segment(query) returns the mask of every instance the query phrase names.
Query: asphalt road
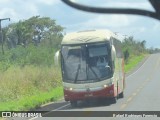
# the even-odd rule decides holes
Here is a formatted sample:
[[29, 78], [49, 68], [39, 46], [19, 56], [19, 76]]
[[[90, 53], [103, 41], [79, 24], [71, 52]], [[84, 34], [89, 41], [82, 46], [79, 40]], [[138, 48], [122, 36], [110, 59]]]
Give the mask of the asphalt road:
[[[150, 56], [149, 56], [142, 65], [131, 74], [126, 77], [126, 87], [124, 93], [124, 98], [118, 99], [117, 103], [112, 103], [108, 100], [95, 101], [91, 101], [88, 103], [84, 102], [80, 102], [76, 108], [72, 108], [69, 103], [62, 100], [57, 102], [58, 103], [52, 103], [36, 110], [41, 111], [51, 111], [48, 113], [43, 114], [46, 116], [53, 115], [53, 112], [58, 111], [92, 111], [142, 111], [159, 111], [159, 115], [160, 113], [160, 54], [154, 54]], [[96, 117], [91, 120], [106, 119], [116, 119], [114, 118], [107, 117], [102, 117], [100, 118]], [[70, 120], [75, 119], [80, 120], [83, 119], [78, 117], [75, 118], [71, 117], [70, 117], [65, 117], [65, 119], [66, 120]], [[144, 117], [150, 120], [153, 119], [159, 119], [155, 116], [151, 118], [151, 116]], [[55, 118], [51, 118], [49, 119], [61, 120], [59, 119], [64, 119], [63, 117], [56, 117]], [[123, 118], [125, 117], [124, 116], [120, 117], [119, 115], [119, 118], [117, 116], [117, 120], [118, 119]], [[134, 117], [138, 117], [139, 116], [134, 116], [129, 119], [135, 119]], [[73, 112], [70, 113], [69, 116], [72, 114], [77, 114]], [[92, 118], [83, 118], [84, 119], [89, 120], [87, 119], [91, 119]], [[63, 116], [63, 112], [59, 115]], [[126, 119], [128, 119], [129, 118], [125, 118]]]

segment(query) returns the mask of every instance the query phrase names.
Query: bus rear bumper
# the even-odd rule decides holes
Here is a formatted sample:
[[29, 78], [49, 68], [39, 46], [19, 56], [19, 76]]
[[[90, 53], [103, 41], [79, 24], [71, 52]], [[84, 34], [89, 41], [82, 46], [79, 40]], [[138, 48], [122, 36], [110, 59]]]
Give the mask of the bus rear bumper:
[[87, 92], [88, 91], [82, 92], [77, 92], [76, 90], [76, 92], [72, 90], [73, 91], [69, 90], [65, 90], [64, 88], [64, 97], [65, 101], [72, 101], [83, 100], [95, 98], [108, 98], [115, 97], [114, 85], [111, 85], [111, 86], [104, 88], [103, 88], [100, 90], [95, 91], [91, 91]]

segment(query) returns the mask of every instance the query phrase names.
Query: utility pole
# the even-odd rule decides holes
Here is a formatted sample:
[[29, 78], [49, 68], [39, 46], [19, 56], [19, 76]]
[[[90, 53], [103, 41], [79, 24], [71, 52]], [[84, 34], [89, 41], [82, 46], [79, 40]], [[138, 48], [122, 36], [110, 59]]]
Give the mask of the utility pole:
[[10, 18], [2, 18], [4, 19], [0, 19], [0, 38], [2, 46], [2, 53], [4, 56], [4, 45], [3, 36], [1, 23], [3, 20], [9, 20], [10, 22]]

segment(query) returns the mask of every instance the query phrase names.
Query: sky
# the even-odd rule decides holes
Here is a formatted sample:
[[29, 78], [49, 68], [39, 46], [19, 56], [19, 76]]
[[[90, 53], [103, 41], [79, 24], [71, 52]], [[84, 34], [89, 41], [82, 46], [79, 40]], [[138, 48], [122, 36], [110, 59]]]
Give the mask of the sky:
[[[119, 15], [113, 14], [115, 15], [103, 14], [91, 13], [78, 10], [75, 9], [70, 7], [65, 4], [60, 0], [0, 0], [0, 19], [3, 18], [11, 18], [11, 21], [3, 21], [2, 23], [2, 27], [3, 27], [11, 23], [17, 22], [20, 20], [24, 20], [30, 18], [30, 17], [39, 15], [42, 17], [49, 17], [56, 20], [56, 23], [64, 27], [66, 27], [65, 28], [64, 32], [67, 33], [75, 31], [94, 29], [108, 29], [119, 34], [122, 38], [126, 35], [129, 36], [133, 36], [136, 40], [141, 41], [146, 40], [147, 42], [146, 46], [149, 48], [149, 47], [160, 48], [160, 21], [148, 17], [135, 15]], [[127, 0], [71, 0], [75, 2], [79, 2], [82, 4], [99, 7], [116, 7], [127, 8], [125, 7], [134, 8], [144, 9], [146, 10], [155, 11], [152, 7], [148, 2], [148, 0], [133, 0], [135, 1]]]

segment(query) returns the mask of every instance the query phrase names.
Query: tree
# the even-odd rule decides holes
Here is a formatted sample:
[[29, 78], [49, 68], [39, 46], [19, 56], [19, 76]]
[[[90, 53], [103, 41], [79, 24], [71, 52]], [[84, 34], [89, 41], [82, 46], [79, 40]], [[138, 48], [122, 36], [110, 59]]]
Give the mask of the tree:
[[131, 36], [127, 38], [125, 37], [124, 41], [122, 43], [122, 47], [124, 55], [124, 57], [127, 64], [129, 57], [130, 56], [134, 56], [137, 55], [135, 56], [145, 53], [147, 51], [145, 45], [146, 45], [146, 41], [145, 40], [141, 41], [136, 40]]
[[128, 62], [129, 56], [129, 52], [127, 48], [124, 52], [124, 59], [126, 62], [127, 64]]
[[17, 23], [13, 23], [8, 26], [7, 30], [7, 36], [9, 36], [5, 39], [8, 41], [8, 45], [9, 47], [13, 46], [13, 43], [17, 45], [22, 45], [25, 47], [27, 47], [28, 44], [33, 44], [36, 46], [42, 42], [42, 40], [44, 44], [45, 42], [49, 45], [57, 46], [57, 44], [59, 44], [61, 42], [63, 35], [62, 33], [64, 28], [61, 26], [56, 24], [55, 20], [50, 19], [49, 17], [45, 17], [39, 18], [39, 16], [34, 16], [28, 19], [29, 20], [20, 21]]
[[144, 49], [145, 49], [146, 41], [144, 40], [140, 43], [142, 47]]

